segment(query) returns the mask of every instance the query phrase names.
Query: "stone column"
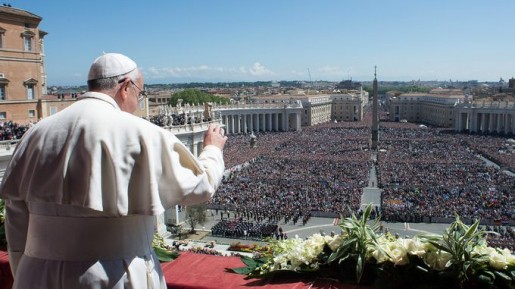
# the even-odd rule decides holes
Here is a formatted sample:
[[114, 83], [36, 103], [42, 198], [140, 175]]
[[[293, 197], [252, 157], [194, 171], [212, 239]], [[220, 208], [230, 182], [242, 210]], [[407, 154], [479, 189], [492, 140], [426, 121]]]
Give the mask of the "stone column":
[[254, 116], [256, 116], [256, 131], [259, 132], [260, 130], [260, 114], [258, 113]]
[[240, 134], [241, 132], [241, 115], [237, 115], [236, 118], [237, 127], [236, 130], [237, 134]]
[[477, 132], [477, 121], [478, 117], [477, 112], [473, 111], [471, 113], [471, 121], [470, 132]]
[[509, 133], [509, 115], [507, 112], [505, 115], [505, 122], [504, 129], [504, 133], [507, 134]]
[[247, 126], [247, 122], [248, 116], [246, 113], [243, 118], [243, 133], [246, 134], [248, 130]]
[[231, 133], [233, 134], [235, 133], [234, 126], [235, 126], [234, 119], [234, 115], [231, 115], [231, 126], [230, 130], [231, 128]]
[[462, 114], [460, 110], [457, 110], [456, 114], [455, 123], [455, 131], [457, 132], [461, 132], [462, 130]]
[[268, 115], [268, 131], [272, 131], [272, 114], [270, 113], [266, 114]]
[[489, 124], [488, 129], [489, 133], [492, 133], [494, 129], [494, 114], [492, 111], [489, 115]]
[[481, 123], [480, 127], [481, 127], [480, 129], [482, 133], [486, 132], [486, 113], [481, 113]]
[[251, 132], [255, 131], [254, 124], [253, 115], [254, 114], [250, 113], [250, 128]]
[[497, 130], [496, 128], [497, 133], [500, 133], [501, 131], [502, 118], [502, 114], [498, 113], [497, 116]]

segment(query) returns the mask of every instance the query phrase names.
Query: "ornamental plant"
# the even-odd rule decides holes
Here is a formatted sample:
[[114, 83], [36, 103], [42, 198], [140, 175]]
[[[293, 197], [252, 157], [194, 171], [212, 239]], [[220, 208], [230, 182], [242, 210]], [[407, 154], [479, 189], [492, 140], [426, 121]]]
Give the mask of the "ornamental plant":
[[166, 244], [164, 239], [161, 235], [156, 232], [152, 241], [152, 246], [160, 262], [167, 262], [171, 261], [175, 259], [179, 256], [179, 252], [173, 248], [172, 248]]
[[515, 288], [515, 256], [507, 249], [499, 249], [488, 246], [485, 238], [487, 234], [494, 233], [479, 230], [479, 220], [469, 226], [463, 223], [458, 216], [442, 235], [423, 235], [410, 238], [397, 238], [389, 234], [378, 233], [378, 220], [368, 221], [373, 208], [368, 206], [361, 217], [352, 216], [339, 223], [343, 233], [332, 237], [316, 234], [304, 240], [297, 237], [290, 239], [271, 242], [268, 253], [260, 254], [259, 258], [241, 257], [245, 267], [230, 269], [234, 272], [245, 275], [249, 278], [292, 275], [302, 278], [333, 278], [345, 283], [362, 284], [378, 288]]

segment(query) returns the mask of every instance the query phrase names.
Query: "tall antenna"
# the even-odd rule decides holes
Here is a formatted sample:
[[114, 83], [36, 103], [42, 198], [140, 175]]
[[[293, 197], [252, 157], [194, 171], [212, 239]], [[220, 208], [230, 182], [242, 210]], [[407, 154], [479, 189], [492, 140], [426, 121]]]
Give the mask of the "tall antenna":
[[313, 86], [313, 85], [312, 81], [309, 67], [306, 69], [308, 70], [309, 80], [310, 86], [309, 84], [308, 91], [308, 96], [309, 94], [309, 88]]

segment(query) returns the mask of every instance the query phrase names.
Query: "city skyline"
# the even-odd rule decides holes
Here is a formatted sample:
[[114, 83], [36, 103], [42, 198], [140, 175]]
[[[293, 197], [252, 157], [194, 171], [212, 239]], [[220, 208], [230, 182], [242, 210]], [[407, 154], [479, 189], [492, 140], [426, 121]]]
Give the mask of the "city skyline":
[[161, 2], [105, 1], [56, 1], [51, 4], [33, 0], [13, 0], [8, 3], [13, 7], [28, 11], [44, 18], [38, 28], [49, 33], [45, 38], [45, 54], [48, 85], [84, 85], [88, 68], [92, 61], [103, 52], [120, 52], [134, 59], [140, 66], [148, 84], [195, 82], [275, 81], [290, 80], [313, 81], [338, 81], [349, 79], [360, 81], [372, 81], [374, 66], [378, 65], [378, 79], [386, 81], [435, 80], [460, 80], [497, 81], [501, 78], [507, 80], [515, 75], [515, 61], [508, 56], [515, 48], [515, 39], [509, 36], [509, 28], [515, 26], [515, 20], [510, 13], [515, 9], [515, 2], [506, 0], [492, 2], [472, 1], [427, 1], [423, 3], [403, 0], [387, 1], [322, 1], [294, 0], [272, 1], [165, 1]]

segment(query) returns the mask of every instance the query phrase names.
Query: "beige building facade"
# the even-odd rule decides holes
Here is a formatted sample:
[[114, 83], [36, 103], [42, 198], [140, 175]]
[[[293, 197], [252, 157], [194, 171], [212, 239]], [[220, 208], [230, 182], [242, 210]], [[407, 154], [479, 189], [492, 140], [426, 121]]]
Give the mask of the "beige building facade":
[[453, 91], [452, 94], [447, 95], [442, 93], [406, 93], [402, 94], [392, 93], [387, 93], [385, 105], [388, 113], [390, 121], [404, 121], [416, 123], [423, 123], [443, 127], [454, 127], [455, 119], [455, 105], [464, 101], [465, 97], [463, 93], [459, 94]]
[[322, 123], [326, 123], [331, 121], [332, 104], [332, 100], [330, 95], [325, 94], [321, 95], [297, 96], [292, 97], [301, 101], [303, 109], [303, 112], [301, 118], [301, 122], [303, 126], [311, 126], [316, 125]]
[[331, 112], [331, 119], [334, 121], [362, 121], [364, 113], [364, 108], [368, 103], [369, 93], [361, 89], [362, 90], [354, 90], [344, 91], [336, 93], [331, 94], [332, 103]]
[[0, 6], [0, 121], [11, 120], [22, 123], [26, 123], [30, 121], [36, 121], [42, 116], [38, 108], [38, 100], [47, 93], [46, 89], [47, 85], [46, 80], [44, 46], [44, 37], [47, 33], [39, 29], [39, 25], [42, 19], [41, 17], [26, 11], [6, 6]]
[[[47, 91], [47, 77], [45, 65], [44, 38], [47, 32], [40, 30], [39, 26], [43, 18], [27, 11], [3, 5], [5, 6], [0, 6], [0, 122], [11, 121], [21, 124], [34, 123], [43, 118], [61, 111], [76, 101], [78, 95], [49, 95]], [[143, 117], [148, 115], [148, 99], [136, 110], [135, 115]]]

